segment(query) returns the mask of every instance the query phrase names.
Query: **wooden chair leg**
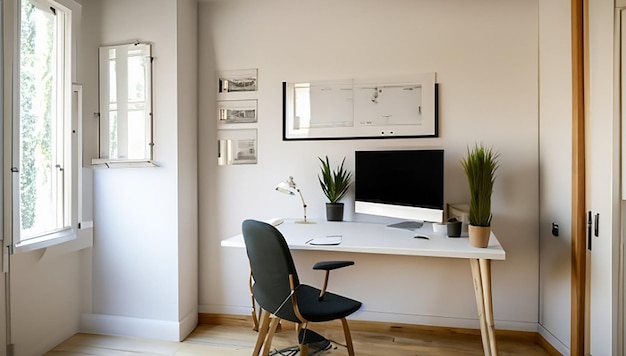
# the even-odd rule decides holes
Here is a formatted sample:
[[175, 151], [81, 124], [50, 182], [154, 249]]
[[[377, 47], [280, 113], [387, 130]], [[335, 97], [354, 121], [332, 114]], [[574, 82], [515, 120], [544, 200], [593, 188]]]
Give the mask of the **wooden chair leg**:
[[258, 332], [259, 328], [259, 320], [257, 317], [256, 306], [256, 302], [254, 297], [253, 282], [252, 272], [250, 272], [249, 281], [249, 286], [251, 298], [251, 302], [252, 309], [251, 313], [253, 324], [253, 330]]
[[300, 333], [302, 329], [307, 327], [309, 323], [297, 323], [295, 324], [296, 334], [296, 339], [298, 340], [298, 344], [300, 351], [300, 352], [299, 356], [307, 356], [308, 354], [308, 344], [304, 344], [300, 343]]
[[[251, 314], [253, 323], [253, 331], [259, 331], [259, 320], [257, 316], [257, 312], [254, 304], [253, 304]], [[254, 303], [254, 299], [253, 300], [252, 298], [253, 302]]]
[[268, 331], [270, 320], [270, 313], [262, 309], [261, 310], [261, 324], [259, 328], [258, 333], [257, 340], [253, 351], [252, 356], [258, 356], [261, 350], [261, 348], [264, 342]]
[[263, 356], [269, 356], [269, 354], [271, 347], [272, 340], [275, 333], [278, 325], [281, 319], [275, 316], [272, 316], [268, 334], [264, 344], [263, 352]]
[[348, 323], [346, 318], [341, 318], [341, 320], [344, 332], [346, 343], [347, 348], [349, 356], [354, 356], [354, 352], [352, 340], [350, 331]]
[[308, 356], [308, 345], [306, 344], [299, 344], [300, 353], [299, 356]]

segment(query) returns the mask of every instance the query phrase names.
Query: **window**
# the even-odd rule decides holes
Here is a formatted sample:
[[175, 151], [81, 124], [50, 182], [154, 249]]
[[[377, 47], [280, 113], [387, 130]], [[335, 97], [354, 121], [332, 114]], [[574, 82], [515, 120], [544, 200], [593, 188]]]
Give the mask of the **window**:
[[76, 154], [76, 133], [72, 126], [71, 97], [71, 83], [69, 67], [70, 50], [69, 31], [69, 11], [54, 2], [42, 0], [22, 0], [20, 11], [19, 50], [19, 101], [14, 120], [14, 157], [18, 163], [13, 165], [17, 178], [17, 188], [13, 191], [14, 199], [14, 241], [18, 246], [55, 238], [68, 238], [74, 235], [76, 195], [74, 187], [76, 178], [76, 162], [72, 162]]

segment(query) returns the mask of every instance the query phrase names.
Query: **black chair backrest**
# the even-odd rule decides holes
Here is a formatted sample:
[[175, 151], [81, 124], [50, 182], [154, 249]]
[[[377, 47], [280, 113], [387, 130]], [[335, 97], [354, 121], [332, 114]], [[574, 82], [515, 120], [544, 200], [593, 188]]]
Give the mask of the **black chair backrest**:
[[265, 310], [276, 315], [280, 318], [295, 322], [299, 322], [294, 312], [292, 303], [290, 299], [290, 293], [289, 274], [293, 275], [294, 286], [298, 286], [299, 282], [295, 266], [288, 246], [282, 234], [272, 225], [257, 220], [245, 220], [242, 224], [242, 230], [254, 282], [253, 289], [255, 298], [261, 307]]

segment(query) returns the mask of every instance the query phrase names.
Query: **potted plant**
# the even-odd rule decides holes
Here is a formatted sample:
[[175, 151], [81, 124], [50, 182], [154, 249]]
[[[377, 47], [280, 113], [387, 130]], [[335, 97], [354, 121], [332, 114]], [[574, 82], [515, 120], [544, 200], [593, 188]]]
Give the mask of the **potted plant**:
[[352, 173], [344, 168], [345, 156], [336, 170], [331, 170], [328, 156], [326, 156], [324, 161], [322, 158], [318, 157], [321, 163], [321, 176], [318, 174], [318, 179], [321, 187], [325, 195], [329, 201], [326, 205], [326, 213], [328, 221], [343, 221], [344, 204], [338, 201], [345, 195], [351, 183], [352, 177]]
[[468, 146], [467, 152], [467, 156], [463, 158], [461, 162], [467, 178], [470, 192], [469, 221], [469, 241], [471, 246], [478, 247], [487, 247], [489, 239], [492, 216], [491, 209], [491, 199], [495, 177], [495, 172], [498, 167], [497, 159], [500, 154], [494, 153], [492, 149], [481, 144], [476, 144], [471, 150]]

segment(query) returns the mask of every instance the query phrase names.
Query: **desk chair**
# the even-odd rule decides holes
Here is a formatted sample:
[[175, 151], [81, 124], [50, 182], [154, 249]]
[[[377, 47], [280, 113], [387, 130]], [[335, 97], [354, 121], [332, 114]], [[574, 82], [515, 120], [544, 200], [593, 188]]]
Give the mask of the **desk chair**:
[[[273, 226], [263, 222], [252, 220], [245, 220], [242, 225], [242, 230], [254, 282], [253, 287], [254, 297], [261, 309], [261, 324], [253, 355], [258, 355], [263, 345], [263, 355], [269, 355], [272, 339], [279, 323], [283, 319], [296, 323], [297, 327], [299, 347], [302, 355], [308, 355], [307, 327], [309, 322], [322, 322], [340, 319], [342, 323], [349, 355], [353, 356], [354, 352], [349, 328], [346, 317], [361, 308], [361, 302], [325, 291], [330, 270], [351, 265], [352, 261], [319, 262], [313, 268], [326, 271], [325, 283], [322, 290], [304, 284], [300, 284], [295, 266], [288, 246], [282, 234]], [[316, 334], [310, 330], [309, 334]]]

